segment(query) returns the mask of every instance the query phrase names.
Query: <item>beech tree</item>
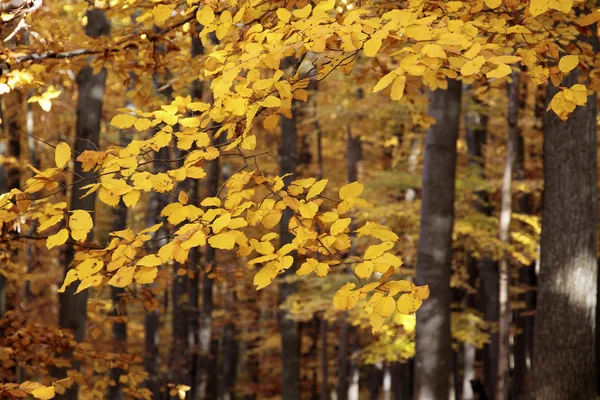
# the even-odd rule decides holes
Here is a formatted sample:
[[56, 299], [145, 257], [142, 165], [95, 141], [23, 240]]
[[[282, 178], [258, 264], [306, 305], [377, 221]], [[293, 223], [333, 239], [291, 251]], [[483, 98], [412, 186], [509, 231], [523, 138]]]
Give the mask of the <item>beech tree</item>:
[[[511, 372], [509, 355], [527, 315], [512, 315], [535, 289], [513, 279], [519, 267], [535, 263], [541, 246], [532, 393], [535, 398], [592, 398], [596, 382], [595, 347], [597, 190], [596, 129], [599, 6], [590, 1], [512, 0], [297, 1], [103, 2], [72, 4], [61, 0], [0, 2], [0, 34], [7, 45], [0, 49], [3, 143], [0, 177], [0, 396], [15, 397], [215, 398], [316, 397], [326, 398], [335, 386], [339, 397], [389, 396], [446, 399], [454, 392], [507, 398], [515, 371], [525, 375], [523, 357]], [[465, 101], [478, 103], [486, 126], [486, 150], [466, 125], [468, 146], [460, 123], [470, 111]], [[513, 211], [514, 196], [525, 195], [538, 205], [544, 192], [541, 238], [539, 214]], [[537, 113], [532, 85], [547, 89], [546, 107]], [[543, 171], [539, 137], [533, 127], [544, 114]], [[485, 179], [465, 171], [476, 156]], [[526, 171], [520, 161], [512, 173], [520, 154], [532, 158]], [[519, 149], [519, 135], [527, 138], [529, 149]], [[353, 171], [359, 158], [364, 166], [362, 175]], [[307, 322], [321, 320], [321, 332]]]

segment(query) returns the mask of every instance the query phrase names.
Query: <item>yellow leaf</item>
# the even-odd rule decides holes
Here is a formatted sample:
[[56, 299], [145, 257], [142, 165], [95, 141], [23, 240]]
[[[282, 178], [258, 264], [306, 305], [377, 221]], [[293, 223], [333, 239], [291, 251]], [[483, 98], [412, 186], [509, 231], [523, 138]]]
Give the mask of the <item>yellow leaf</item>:
[[31, 391], [31, 395], [36, 398], [42, 400], [46, 400], [51, 399], [55, 397], [55, 390], [53, 386], [48, 386], [50, 387], [43, 387], [35, 389]]
[[373, 245], [369, 246], [365, 252], [364, 257], [364, 258], [368, 260], [373, 259], [379, 257], [389, 250], [394, 246], [393, 242], [384, 242], [382, 243], [377, 245]]
[[78, 293], [90, 287], [95, 286], [99, 286], [102, 281], [102, 275], [95, 275], [86, 278], [82, 280], [77, 289], [75, 293]]
[[256, 147], [257, 142], [256, 141], [256, 137], [255, 135], [251, 135], [246, 137], [242, 140], [240, 147], [244, 150], [254, 150]]
[[188, 203], [189, 199], [188, 195], [184, 192], [186, 191], [180, 191], [179, 196], [178, 194], [178, 199], [179, 203], [185, 205]]
[[356, 266], [355, 271], [354, 271], [357, 276], [364, 279], [368, 279], [372, 275], [374, 266], [373, 262], [369, 261], [365, 261], [361, 263], [360, 263]]
[[322, 179], [311, 186], [306, 197], [306, 200], [309, 200], [319, 195], [325, 188], [328, 182], [328, 179]]
[[208, 26], [214, 21], [215, 17], [213, 9], [206, 5], [205, 5], [196, 13], [196, 18], [199, 23], [204, 26]]
[[76, 267], [77, 273], [79, 279], [83, 279], [88, 277], [100, 271], [104, 265], [102, 259], [98, 258], [91, 258], [83, 261]]
[[583, 17], [580, 21], [579, 25], [582, 26], [588, 26], [595, 23], [600, 21], [600, 9], [598, 9], [587, 15]]
[[221, 201], [219, 198], [215, 197], [207, 197], [209, 198], [205, 198], [201, 203], [200, 202], [201, 206], [210, 207], [210, 206], [217, 207], [221, 206]]
[[393, 314], [396, 308], [396, 302], [393, 298], [389, 296], [385, 296], [380, 299], [376, 300], [374, 306], [374, 311], [383, 317], [387, 317]]
[[291, 15], [290, 11], [284, 8], [279, 8], [276, 12], [277, 15], [280, 20], [286, 23], [290, 21]]
[[74, 269], [70, 269], [67, 273], [64, 280], [63, 284], [59, 290], [57, 291], [60, 293], [64, 293], [66, 289], [67, 286], [79, 279], [78, 278], [77, 271]]
[[396, 77], [398, 75], [393, 71], [392, 71], [381, 78], [373, 89], [373, 93], [380, 91], [384, 89], [391, 84]]
[[568, 55], [561, 58], [558, 66], [560, 71], [564, 73], [567, 73], [576, 68], [579, 63], [579, 59], [577, 55]]
[[269, 285], [278, 274], [279, 270], [275, 262], [271, 262], [259, 270], [254, 277], [254, 285], [256, 286], [256, 290], [259, 290]]
[[475, 74], [479, 72], [481, 68], [485, 61], [485, 58], [482, 56], [478, 56], [471, 60], [467, 61], [461, 68], [461, 74], [464, 76], [470, 76]]
[[397, 302], [397, 309], [399, 313], [406, 314], [412, 314], [418, 310], [422, 303], [422, 301], [414, 296], [412, 293], [406, 293], [401, 295]]
[[93, 221], [90, 215], [87, 211], [81, 210], [75, 210], [71, 215], [69, 219], [69, 226], [71, 230], [71, 235], [73, 239], [82, 242], [86, 240], [88, 233], [92, 230], [93, 226]]
[[486, 73], [486, 77], [490, 79], [494, 78], [497, 79], [504, 77], [511, 74], [512, 70], [510, 66], [506, 64], [501, 64], [497, 66], [497, 68], [493, 70]]
[[399, 293], [409, 293], [413, 291], [416, 286], [411, 282], [403, 280], [399, 281], [390, 281], [385, 283], [384, 288], [389, 290], [388, 295], [390, 296], [394, 296]]
[[214, 248], [217, 249], [230, 250], [234, 248], [235, 242], [235, 236], [228, 232], [227, 233], [223, 233], [211, 236], [208, 240], [209, 245]]
[[[122, 288], [127, 286], [131, 284], [133, 280], [133, 275], [136, 267], [121, 267], [118, 271], [108, 282], [109, 285], [116, 287]], [[147, 267], [143, 269], [148, 269]]]
[[157, 276], [158, 272], [158, 267], [151, 267], [149, 268], [139, 268], [134, 274], [134, 278], [138, 284], [148, 284], [153, 283]]
[[126, 207], [131, 208], [135, 207], [140, 197], [141, 193], [141, 191], [137, 190], [133, 190], [123, 196], [122, 198], [126, 206]]
[[342, 186], [342, 187], [339, 192], [339, 195], [340, 199], [344, 200], [348, 198], [353, 198], [357, 197], [363, 192], [364, 188], [364, 187], [361, 183], [357, 182], [353, 182]]
[[447, 57], [446, 53], [445, 52], [442, 47], [438, 44], [427, 44], [421, 49], [421, 53], [429, 57], [434, 58], [439, 58], [446, 59]]
[[301, 214], [303, 218], [311, 219], [315, 216], [318, 211], [318, 207], [319, 208], [317, 204], [313, 202], [303, 203], [299, 208], [300, 214]]
[[418, 299], [422, 300], [426, 300], [429, 296], [430, 295], [430, 291], [429, 287], [427, 285], [423, 286], [419, 286], [415, 287], [414, 292], [414, 296]]
[[116, 116], [112, 118], [110, 124], [116, 127], [116, 128], [123, 129], [129, 128], [133, 125], [137, 118], [136, 116], [128, 114], [122, 114]]
[[181, 243], [181, 247], [184, 249], [189, 249], [195, 247], [202, 246], [206, 244], [206, 237], [205, 233], [201, 230], [199, 230], [195, 232], [189, 237], [189, 239]]
[[150, 128], [151, 124], [152, 124], [150, 120], [146, 118], [139, 118], [135, 120], [134, 127], [139, 131], [144, 131], [149, 128]]
[[380, 49], [382, 45], [382, 40], [377, 38], [371, 38], [364, 43], [364, 54], [368, 57], [375, 57], [375, 56]]
[[404, 76], [398, 76], [393, 82], [391, 92], [391, 99], [395, 101], [399, 101], [403, 96], [405, 87], [406, 80], [406, 76], [402, 75]]
[[385, 321], [385, 318], [380, 315], [377, 313], [371, 313], [370, 318], [370, 322], [372, 327], [372, 331], [373, 333], [377, 332], [382, 328]]
[[161, 258], [157, 255], [151, 254], [152, 255], [147, 255], [140, 259], [136, 264], [136, 266], [145, 267], [153, 267], [158, 266], [163, 264], [163, 262]]
[[330, 229], [330, 233], [333, 237], [339, 234], [344, 232], [345, 229], [349, 226], [351, 222], [351, 218], [346, 218], [342, 219], [338, 219], [338, 220], [334, 222]]
[[572, 8], [573, 4], [573, 0], [550, 0], [549, 5], [550, 8], [553, 9], [560, 11], [564, 13], [569, 13], [569, 12]]
[[37, 232], [42, 232], [59, 223], [63, 218], [63, 214], [59, 214], [54, 216], [53, 216], [44, 222], [40, 224], [38, 228], [37, 227]]
[[293, 13], [296, 18], [302, 19], [307, 18], [310, 14], [312, 9], [312, 5], [311, 4], [307, 4], [307, 5], [300, 9], [294, 10], [294, 12]]
[[486, 6], [492, 9], [496, 9], [497, 8], [502, 4], [502, 0], [485, 0], [485, 2]]
[[358, 292], [353, 291], [356, 285], [349, 282], [339, 289], [334, 296], [333, 300], [333, 304], [336, 309], [341, 310], [350, 310], [354, 308], [358, 302], [359, 296]]
[[549, 5], [550, 1], [548, 0], [531, 0], [529, 7], [530, 14], [534, 17], [536, 17], [544, 13], [549, 9]]
[[172, 15], [173, 11], [173, 6], [168, 6], [161, 4], [159, 4], [153, 8], [151, 12], [153, 16], [154, 20], [159, 26], [164, 24], [167, 20]]
[[220, 232], [223, 228], [227, 227], [229, 223], [231, 220], [231, 215], [230, 213], [226, 213], [215, 219], [212, 225], [213, 232], [216, 234]]
[[54, 247], [62, 245], [68, 240], [69, 234], [67, 229], [63, 228], [57, 233], [48, 237], [46, 241], [46, 246], [48, 249], [52, 249]]
[[71, 158], [71, 150], [68, 144], [64, 142], [60, 142], [57, 146], [55, 152], [55, 162], [57, 167], [62, 169], [67, 165]]
[[587, 89], [585, 85], [580, 84], [576, 84], [570, 88], [574, 96], [574, 100], [577, 105], [582, 106], [587, 104]]

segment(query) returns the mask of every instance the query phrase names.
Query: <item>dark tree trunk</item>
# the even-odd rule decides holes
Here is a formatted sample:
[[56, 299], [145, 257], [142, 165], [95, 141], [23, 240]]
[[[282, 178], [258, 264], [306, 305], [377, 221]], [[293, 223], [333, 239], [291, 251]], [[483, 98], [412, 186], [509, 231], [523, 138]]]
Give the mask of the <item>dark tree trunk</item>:
[[[93, 68], [85, 65], [77, 75], [77, 81], [79, 92], [77, 107], [76, 140], [74, 144], [74, 154], [80, 154], [87, 150], [97, 150], [99, 140], [103, 101], [106, 77], [106, 71], [103, 67], [97, 75], [93, 74]], [[64, 293], [59, 294], [59, 327], [72, 331], [76, 340], [81, 343], [85, 337], [85, 328], [87, 313], [87, 304], [88, 290], [75, 294], [78, 285], [69, 285]], [[80, 209], [90, 212], [94, 219], [94, 213], [96, 197], [95, 193], [81, 199], [81, 189], [94, 175], [93, 171], [83, 172], [81, 163], [76, 162], [74, 166], [74, 183], [71, 189], [71, 195], [70, 210]], [[110, 34], [110, 26], [103, 10], [93, 9], [87, 12], [88, 23], [86, 27], [86, 34], [91, 37], [97, 37]], [[72, 244], [65, 244], [64, 259], [65, 274], [70, 269], [75, 254], [75, 250]], [[78, 386], [74, 385], [60, 398], [67, 399], [76, 399], [78, 394]], [[62, 369], [57, 377], [65, 376], [66, 371]], [[88, 241], [93, 240], [93, 231], [88, 234]], [[77, 369], [79, 364], [73, 363], [73, 367]]]
[[[148, 378], [144, 385], [151, 391], [153, 399], [161, 399], [161, 393], [160, 363], [159, 350], [159, 338], [160, 320], [159, 303], [155, 301], [155, 308], [146, 312], [144, 324], [145, 335], [144, 350], [144, 369], [148, 374]], [[160, 221], [160, 213], [167, 203], [164, 194], [153, 192], [151, 195], [146, 216], [146, 226], [153, 226]], [[155, 245], [158, 247], [162, 244], [160, 239], [165, 237], [168, 231], [163, 227], [153, 234], [153, 240], [160, 241]], [[153, 173], [164, 173], [167, 169], [167, 165], [163, 163], [153, 163]], [[169, 159], [169, 154], [168, 148], [162, 148], [154, 157], [161, 159]], [[169, 309], [165, 305], [165, 313]]]
[[[528, 391], [530, 370], [528, 366], [530, 365], [532, 356], [533, 318], [532, 312], [535, 308], [534, 302], [535, 272], [535, 262], [529, 265], [523, 266], [519, 269], [519, 285], [527, 291], [518, 295], [518, 301], [524, 303], [524, 308], [517, 309], [514, 313], [514, 318], [516, 326], [520, 333], [514, 336], [513, 356], [514, 360], [514, 369], [511, 383], [512, 395], [512, 400], [526, 400]], [[524, 138], [520, 130], [517, 137], [516, 159], [515, 168], [515, 181], [521, 181], [525, 179], [525, 147]], [[516, 205], [518, 212], [525, 214], [532, 214], [531, 199], [529, 193], [525, 193], [518, 196]], [[520, 102], [520, 106], [523, 107], [525, 103], [523, 97]], [[540, 115], [535, 115], [541, 118], [542, 116], [540, 111]]]
[[[492, 322], [498, 322], [499, 305], [498, 264], [488, 255], [484, 253], [480, 259], [473, 259], [469, 253], [467, 259], [470, 283], [479, 289], [477, 295], [468, 295], [466, 299], [467, 307], [476, 308], [483, 313], [486, 320]], [[495, 332], [490, 334], [490, 343], [484, 345], [483, 351], [476, 352], [469, 343], [465, 344], [465, 371], [463, 385], [463, 400], [470, 400], [474, 398], [472, 380], [476, 380], [478, 386], [482, 385], [475, 373], [474, 366], [477, 357], [483, 361], [483, 377], [488, 397], [494, 395], [497, 370], [498, 334]], [[487, 128], [488, 118], [486, 114], [476, 108], [465, 113], [465, 120], [470, 167], [477, 169], [480, 178], [485, 179], [485, 157], [484, 150], [487, 139]], [[489, 193], [485, 190], [477, 190], [476, 195], [476, 201], [475, 208], [481, 213], [487, 216], [491, 216], [492, 208], [489, 202]], [[476, 100], [475, 106], [481, 106]]]
[[456, 142], [458, 137], [462, 87], [460, 81], [448, 80], [448, 90], [437, 90], [430, 93], [429, 115], [435, 118], [436, 122], [427, 132], [426, 137], [423, 173], [421, 217], [416, 277], [416, 284], [421, 285], [429, 285], [431, 295], [417, 312], [415, 374], [415, 399], [422, 400], [431, 399], [444, 400], [450, 397], [450, 382], [452, 370], [452, 358], [450, 324], [450, 306], [451, 296], [450, 283], [452, 252], [452, 235], [454, 212], [454, 200], [456, 157]]
[[414, 371], [415, 373], [414, 364], [414, 359], [410, 359], [402, 363], [395, 363], [391, 365], [392, 384], [393, 400], [412, 400], [414, 395], [414, 378], [415, 380]]
[[[280, 315], [280, 326], [282, 349], [281, 355], [282, 369], [281, 393], [284, 400], [300, 400], [300, 339], [298, 322], [292, 319], [288, 310], [283, 309]], [[297, 134], [298, 100], [293, 100], [292, 105], [292, 118], [281, 117], [280, 121], [281, 127], [281, 141], [279, 151], [279, 159], [280, 175], [291, 173], [284, 181], [286, 188], [294, 178], [298, 162], [297, 141]], [[292, 266], [282, 275], [282, 280], [279, 285], [279, 303], [282, 304], [297, 291], [297, 284], [285, 282], [285, 278], [295, 274], [296, 267]], [[291, 209], [285, 209], [280, 222], [280, 247], [291, 242], [294, 236], [288, 231], [288, 226], [293, 213]]]
[[[209, 269], [205, 269], [202, 275], [202, 303], [200, 315], [200, 326], [199, 349], [200, 353], [199, 366], [200, 373], [199, 382], [199, 399], [205, 399], [217, 398], [218, 394], [218, 370], [217, 366], [218, 348], [218, 341], [212, 337], [213, 287], [213, 279], [210, 274], [215, 266], [216, 258], [216, 253], [214, 248], [207, 246], [205, 252], [205, 262]], [[209, 162], [208, 177], [206, 184], [206, 193], [207, 197], [215, 197], [219, 190], [220, 180], [220, 167], [219, 158]]]
[[[127, 353], [127, 323], [123, 321], [113, 322], [113, 352], [117, 354], [122, 354]], [[122, 302], [122, 298], [125, 292], [125, 288], [111, 287], [111, 295], [113, 304], [113, 308], [111, 314], [114, 317], [127, 317], [126, 303]], [[113, 368], [110, 372], [110, 378], [115, 381], [115, 386], [109, 386], [108, 395], [111, 400], [121, 400], [124, 398], [122, 388], [120, 382], [120, 377], [125, 371], [120, 368]], [[127, 228], [127, 208], [121, 200], [114, 213], [112, 231], [119, 231]]]
[[[518, 121], [520, 106], [520, 69], [511, 73], [512, 82], [508, 84], [508, 135], [506, 147], [506, 160], [501, 189], [501, 205], [499, 223], [499, 238], [502, 243], [508, 244], [510, 237], [510, 224], [512, 217], [512, 185], [514, 165], [516, 159], [517, 143], [519, 134]], [[498, 333], [499, 337], [497, 383], [495, 395], [495, 400], [507, 400], [510, 386], [509, 380], [510, 366], [510, 331], [512, 314], [510, 308], [510, 275], [509, 254], [502, 254], [499, 264], [499, 328]]]
[[[597, 180], [596, 93], [587, 98], [587, 105], [577, 107], [567, 121], [562, 121], [551, 111], [546, 113], [544, 121], [544, 196], [542, 216], [541, 249], [541, 259], [534, 338], [533, 375], [534, 397], [541, 400], [593, 399], [596, 395], [596, 367], [594, 358], [595, 338], [597, 279], [597, 225], [598, 221]], [[578, 82], [581, 71], [577, 68], [567, 75], [560, 86], [571, 87]], [[549, 81], [546, 98], [547, 104], [558, 90]]]

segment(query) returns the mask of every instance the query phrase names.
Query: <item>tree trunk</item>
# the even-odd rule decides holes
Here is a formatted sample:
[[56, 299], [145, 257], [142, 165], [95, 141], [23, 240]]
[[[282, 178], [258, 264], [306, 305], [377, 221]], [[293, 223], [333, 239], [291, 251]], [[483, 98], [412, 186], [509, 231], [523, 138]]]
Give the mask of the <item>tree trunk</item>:
[[[123, 321], [113, 323], [113, 352], [117, 354], [123, 354], [127, 352], [127, 323]], [[120, 300], [125, 293], [125, 288], [111, 287], [111, 294], [113, 305], [111, 313], [112, 317], [127, 317], [126, 304]], [[115, 381], [115, 385], [108, 388], [108, 395], [111, 400], [121, 400], [124, 398], [122, 388], [120, 382], [120, 376], [125, 372], [120, 368], [114, 368], [110, 370], [110, 378]], [[121, 200], [114, 213], [112, 231], [119, 231], [127, 228], [127, 208]]]
[[[27, 102], [27, 116], [26, 120], [27, 138], [29, 157], [29, 162], [31, 166], [39, 170], [40, 168], [40, 158], [38, 154], [34, 132], [34, 117], [32, 104]], [[35, 243], [27, 245], [26, 254], [27, 273], [32, 273], [39, 264], [38, 255], [35, 249]], [[25, 297], [27, 301], [31, 301], [33, 296], [31, 292], [31, 281], [27, 280], [25, 283]], [[34, 236], [38, 226], [37, 221], [32, 221], [29, 230], [29, 236]], [[37, 199], [38, 197], [37, 193], [30, 194], [30, 198]], [[29, 94], [26, 98], [30, 98]]]
[[416, 285], [429, 285], [431, 293], [430, 297], [417, 312], [415, 374], [415, 399], [422, 400], [431, 399], [444, 400], [450, 397], [450, 382], [452, 370], [452, 358], [450, 324], [450, 304], [451, 296], [450, 283], [452, 252], [452, 235], [454, 212], [454, 200], [456, 157], [456, 142], [458, 137], [462, 87], [460, 81], [448, 80], [448, 90], [437, 90], [430, 93], [429, 114], [436, 119], [436, 124], [429, 128], [426, 137], [423, 173], [421, 217], [416, 277]]
[[[533, 329], [533, 315], [530, 313], [535, 310], [534, 298], [535, 294], [533, 289], [535, 286], [535, 261], [531, 264], [526, 266], [521, 266], [519, 270], [519, 285], [525, 288], [525, 292], [518, 295], [518, 301], [524, 303], [525, 307], [520, 309], [515, 310], [514, 315], [516, 326], [521, 332], [514, 337], [513, 355], [514, 361], [514, 367], [513, 376], [511, 383], [512, 399], [517, 400], [523, 400], [527, 398], [530, 369]], [[515, 171], [515, 181], [521, 181], [525, 179], [525, 159], [524, 138], [519, 129], [517, 140]], [[525, 214], [532, 214], [531, 197], [528, 192], [519, 196], [516, 205], [518, 212]], [[521, 107], [526, 103], [523, 99], [520, 102]], [[542, 118], [541, 107], [540, 114], [535, 117]]]
[[[145, 337], [144, 348], [144, 369], [148, 374], [148, 378], [144, 385], [151, 391], [153, 399], [161, 399], [161, 393], [160, 364], [159, 349], [159, 338], [160, 320], [159, 303], [155, 301], [155, 308], [146, 312], [144, 324]], [[146, 217], [146, 226], [153, 226], [160, 221], [160, 213], [167, 203], [165, 195], [157, 192], [152, 192], [148, 206]], [[166, 227], [161, 227], [157, 232], [151, 233], [153, 241], [159, 241], [154, 245], [159, 248], [161, 244], [159, 239], [166, 237], [167, 232]], [[165, 172], [168, 165], [158, 162], [153, 164], [153, 173], [156, 174]], [[168, 148], [162, 148], [155, 156], [157, 159], [169, 159], [169, 152]], [[165, 314], [168, 308], [165, 305]]]
[[[199, 382], [198, 399], [211, 399], [218, 397], [218, 371], [217, 367], [218, 347], [218, 341], [212, 338], [213, 287], [213, 279], [210, 275], [215, 266], [216, 258], [216, 253], [214, 248], [207, 246], [205, 250], [205, 263], [211, 269], [205, 269], [202, 275], [202, 303], [200, 315], [199, 350], [200, 351], [199, 368], [200, 373]], [[214, 197], [218, 193], [220, 182], [220, 168], [219, 157], [214, 160], [210, 161], [206, 185], [206, 197]]]
[[328, 324], [324, 315], [320, 322], [321, 349], [320, 364], [321, 362], [321, 379], [320, 400], [329, 400], [329, 396], [328, 373], [328, 363], [327, 340]]
[[[288, 310], [283, 309], [280, 315], [280, 327], [282, 346], [281, 358], [282, 364], [282, 381], [281, 393], [284, 400], [300, 400], [300, 339], [298, 322], [291, 318]], [[281, 141], [279, 151], [279, 157], [280, 175], [289, 173], [294, 174], [284, 179], [286, 188], [294, 178], [297, 166], [297, 122], [299, 102], [295, 99], [292, 103], [292, 118], [281, 117], [280, 121], [281, 127]], [[293, 264], [283, 275], [279, 287], [279, 303], [282, 304], [297, 291], [297, 285], [293, 283], [286, 283], [285, 278], [295, 274], [295, 268]], [[285, 209], [280, 222], [280, 246], [291, 243], [293, 236], [288, 230], [288, 226], [293, 213], [291, 209]]]
[[[544, 400], [591, 399], [596, 396], [596, 369], [594, 355], [591, 349], [595, 348], [595, 315], [597, 287], [597, 275], [596, 248], [598, 213], [597, 198], [597, 182], [596, 93], [588, 97], [586, 106], [578, 106], [567, 121], [562, 121], [551, 111], [546, 113], [544, 121], [544, 199], [542, 215], [541, 250], [541, 261], [534, 337], [533, 376], [535, 398]], [[581, 72], [575, 68], [562, 82], [562, 86], [570, 87], [577, 83]], [[550, 81], [547, 91], [546, 102], [550, 101], [557, 90]]]
[[[512, 83], [508, 83], [508, 135], [506, 148], [507, 156], [502, 182], [501, 195], [501, 205], [499, 223], [499, 238], [501, 243], [508, 244], [510, 237], [510, 224], [512, 216], [512, 188], [513, 170], [516, 158], [517, 143], [518, 137], [518, 114], [520, 107], [520, 71], [513, 71], [511, 75]], [[508, 260], [508, 254], [502, 254], [499, 264], [499, 328], [498, 333], [499, 339], [497, 380], [495, 396], [495, 400], [504, 400], [508, 399], [509, 389], [510, 330], [511, 322], [510, 299], [510, 266]]]
[[[74, 154], [80, 154], [87, 150], [97, 150], [99, 141], [101, 119], [106, 76], [106, 71], [103, 67], [99, 73], [95, 75], [91, 66], [84, 66], [77, 76], [77, 81], [79, 92], [77, 107], [76, 140], [74, 146]], [[75, 340], [79, 342], [83, 341], [85, 337], [85, 328], [87, 313], [87, 304], [88, 290], [75, 294], [78, 285], [69, 285], [64, 293], [59, 294], [59, 327], [73, 331]], [[83, 172], [81, 163], [76, 162], [74, 166], [74, 183], [71, 189], [71, 195], [70, 210], [80, 209], [90, 212], [93, 218], [96, 198], [95, 193], [81, 199], [81, 189], [95, 175], [93, 171]], [[87, 35], [94, 38], [109, 34], [110, 30], [109, 22], [103, 10], [93, 9], [87, 12], [88, 23], [85, 28]], [[75, 254], [75, 250], [72, 244], [66, 243], [64, 253], [64, 260], [65, 274], [70, 268]], [[76, 399], [78, 394], [78, 385], [74, 385], [60, 398], [67, 399]], [[93, 231], [88, 234], [88, 241], [93, 240]], [[73, 363], [72, 367], [78, 370], [78, 363]], [[56, 377], [65, 376], [66, 371], [62, 370], [62, 374]]]
[[[477, 308], [483, 313], [486, 320], [493, 323], [498, 321], [499, 301], [498, 264], [488, 255], [484, 253], [479, 261], [467, 253], [467, 261], [469, 273], [469, 281], [471, 285], [478, 288], [477, 295], [467, 295], [466, 302], [467, 307]], [[491, 397], [495, 392], [495, 385], [497, 372], [498, 333], [494, 332], [490, 334], [490, 343], [484, 345], [483, 351], [477, 351], [470, 349], [471, 344], [465, 343], [465, 372], [463, 380], [463, 400], [469, 400], [474, 399], [476, 394], [473, 390], [473, 382], [478, 388], [482, 384], [479, 378], [475, 375], [474, 366], [476, 359], [481, 359], [483, 363], [483, 377], [487, 396]], [[484, 149], [487, 139], [487, 132], [488, 116], [476, 107], [481, 105], [476, 99], [474, 109], [465, 112], [465, 120], [469, 160], [471, 167], [478, 170], [478, 174], [481, 179], [485, 179], [485, 158]], [[489, 202], [489, 195], [487, 191], [479, 189], [475, 192], [476, 196], [475, 209], [486, 216], [491, 216], [492, 208]]]

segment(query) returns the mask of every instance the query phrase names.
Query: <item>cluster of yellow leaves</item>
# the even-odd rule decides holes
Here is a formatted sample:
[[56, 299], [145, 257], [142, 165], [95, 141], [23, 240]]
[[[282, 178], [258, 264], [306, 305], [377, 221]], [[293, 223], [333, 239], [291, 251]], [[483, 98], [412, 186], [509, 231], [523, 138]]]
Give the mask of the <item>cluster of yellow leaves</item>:
[[575, 110], [576, 106], [582, 106], [587, 104], [587, 88], [581, 84], [577, 84], [569, 88], [561, 88], [562, 90], [557, 93], [552, 99], [547, 109], [548, 110], [553, 110], [561, 120], [567, 120], [569, 115]]
[[426, 300], [429, 296], [429, 288], [426, 286], [416, 286], [411, 282], [403, 280], [398, 281], [374, 282], [367, 284], [360, 288], [355, 290], [356, 286], [354, 283], [346, 283], [342, 288], [338, 290], [334, 297], [333, 302], [335, 308], [341, 310], [350, 310], [356, 307], [360, 300], [365, 299], [369, 293], [374, 292], [368, 300], [364, 303], [363, 308], [370, 316], [370, 321], [374, 332], [380, 331], [387, 319], [391, 317], [396, 311], [401, 314], [412, 314], [416, 312], [421, 305], [423, 300]]
[[27, 397], [30, 395], [37, 399], [44, 400], [53, 399], [56, 395], [56, 391], [54, 386], [45, 386], [37, 382], [30, 381], [26, 381], [20, 384], [12, 383], [0, 383], [0, 395], [10, 396], [12, 398], [20, 398]]

